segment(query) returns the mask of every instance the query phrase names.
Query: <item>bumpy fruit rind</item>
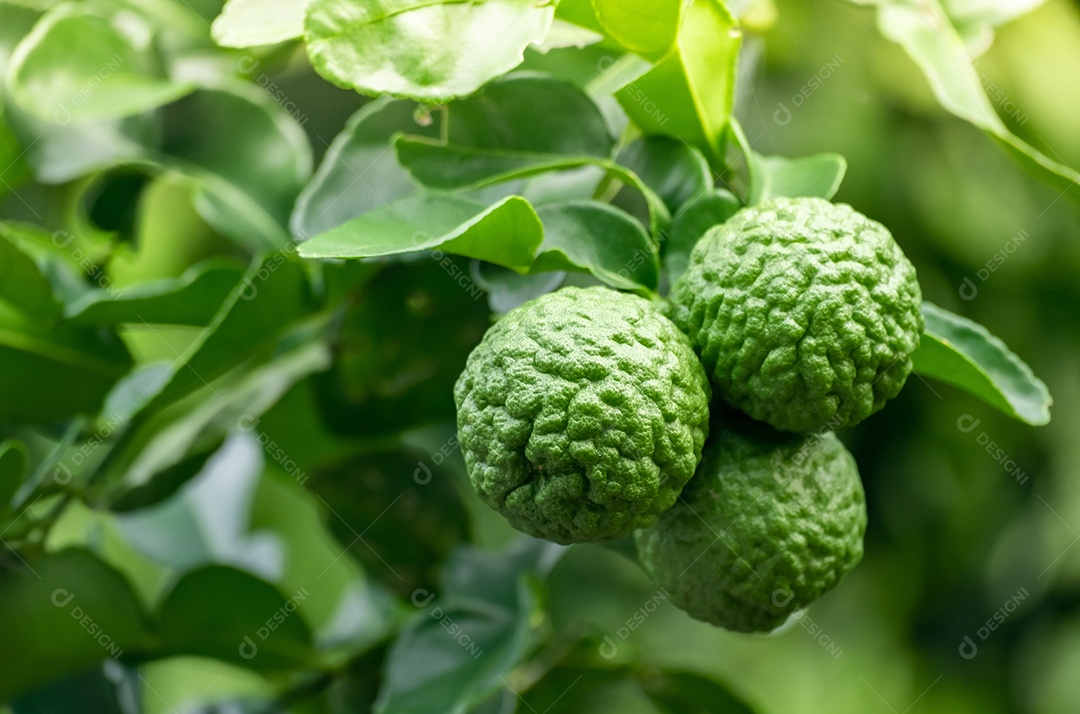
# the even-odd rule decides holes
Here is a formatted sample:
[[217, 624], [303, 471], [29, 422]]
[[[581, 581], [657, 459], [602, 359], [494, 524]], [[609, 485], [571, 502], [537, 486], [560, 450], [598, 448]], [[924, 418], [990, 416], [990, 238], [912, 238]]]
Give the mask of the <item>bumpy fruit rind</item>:
[[672, 603], [693, 617], [730, 630], [745, 632], [768, 632], [783, 624], [790, 614], [812, 602], [835, 586], [861, 559], [867, 517], [863, 489], [853, 458], [832, 432], [804, 437], [770, 431], [765, 437], [725, 430], [710, 440], [697, 474], [688, 484], [677, 504], [648, 528], [637, 532], [636, 538], [641, 564]]
[[459, 439], [471, 482], [481, 497], [520, 531], [561, 543], [600, 541], [620, 538], [649, 523], [672, 505], [696, 468], [708, 429], [710, 390], [706, 376], [686, 337], [646, 299], [601, 288], [568, 288], [537, 298], [507, 313], [489, 330], [470, 358], [455, 387]]
[[690, 337], [717, 393], [729, 404], [781, 430], [805, 433], [854, 425], [875, 412], [900, 391], [912, 368], [912, 356], [922, 333], [921, 293], [914, 269], [886, 228], [849, 207], [814, 198], [783, 198], [740, 211], [727, 222], [710, 230], [695, 246], [688, 269], [673, 287], [671, 317]]

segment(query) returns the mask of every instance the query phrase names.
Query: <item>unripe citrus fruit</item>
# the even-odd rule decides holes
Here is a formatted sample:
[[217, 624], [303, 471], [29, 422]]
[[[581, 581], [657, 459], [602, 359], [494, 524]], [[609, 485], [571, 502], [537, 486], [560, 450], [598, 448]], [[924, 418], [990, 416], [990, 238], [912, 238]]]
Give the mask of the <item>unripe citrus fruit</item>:
[[610, 540], [648, 524], [672, 505], [696, 468], [708, 427], [709, 384], [687, 338], [646, 299], [603, 288], [568, 288], [537, 298], [507, 313], [490, 329], [470, 357], [455, 387], [459, 438], [471, 482], [480, 496], [520, 531], [561, 543]]
[[914, 269], [886, 228], [849, 207], [814, 198], [782, 198], [748, 208], [706, 233], [693, 250], [689, 267], [672, 289], [672, 319], [689, 335], [717, 393], [732, 406], [781, 430], [805, 433], [854, 425], [879, 409], [900, 391], [912, 368], [912, 356], [922, 333], [921, 293]]
[[770, 631], [783, 623], [791, 613], [815, 600], [836, 585], [861, 559], [867, 517], [862, 485], [853, 458], [832, 433], [800, 437], [773, 431], [753, 435], [725, 429], [711, 439], [697, 473], [687, 486], [678, 502], [651, 526], [636, 533], [640, 561], [656, 583], [667, 591], [670, 601], [694, 617], [731, 630], [746, 632]]

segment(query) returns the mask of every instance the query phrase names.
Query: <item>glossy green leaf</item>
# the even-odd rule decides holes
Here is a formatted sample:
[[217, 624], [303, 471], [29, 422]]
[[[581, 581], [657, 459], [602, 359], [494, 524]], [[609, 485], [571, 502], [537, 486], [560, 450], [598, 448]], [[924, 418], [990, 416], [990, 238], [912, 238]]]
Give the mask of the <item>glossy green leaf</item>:
[[382, 687], [374, 710], [382, 714], [406, 714], [439, 711], [449, 714], [465, 714], [502, 686], [502, 679], [525, 655], [528, 645], [528, 620], [535, 603], [526, 585], [520, 582], [518, 607], [507, 609], [483, 603], [432, 604], [420, 613], [399, 635], [390, 649]]
[[448, 189], [494, 182], [522, 174], [523, 169], [539, 165], [556, 164], [572, 158], [609, 158], [614, 144], [602, 115], [591, 99], [572, 84], [542, 75], [523, 74], [497, 80], [470, 97], [451, 103], [447, 111], [446, 139], [402, 137], [395, 144], [399, 162], [420, 182], [433, 188]]
[[436, 250], [479, 259], [524, 271], [531, 263], [543, 236], [541, 223], [531, 205], [521, 197], [511, 196], [489, 206], [458, 195], [426, 194], [405, 198], [356, 218], [335, 229], [317, 236], [299, 246], [299, 255], [309, 258], [359, 258], [400, 254], [424, 250]]
[[211, 657], [237, 665], [260, 670], [279, 670], [311, 664], [314, 657], [310, 628], [298, 611], [298, 601], [308, 596], [306, 590], [285, 594], [270, 584], [248, 573], [225, 566], [212, 565], [190, 572], [180, 579], [162, 601], [159, 615], [163, 650], [170, 652]]
[[186, 0], [178, 3], [173, 0], [119, 0], [120, 6], [137, 12], [152, 22], [157, 21], [153, 26], [157, 44], [167, 56], [175, 57], [188, 52], [203, 52], [213, 50], [213, 43], [209, 32], [211, 23], [221, 11], [223, 0]]
[[63, 307], [54, 294], [51, 284], [34, 258], [23, 250], [20, 245], [9, 238], [9, 231], [14, 229], [0, 223], [0, 299], [6, 302], [38, 320], [49, 321], [59, 316]]
[[[310, 175], [312, 159], [310, 146], [301, 125], [265, 92], [244, 83], [232, 83], [224, 87], [204, 88], [165, 110], [163, 150], [171, 158], [165, 159], [193, 178], [194, 205], [204, 219], [222, 233], [252, 251], [283, 248], [290, 242], [286, 226], [292, 205]], [[201, 121], [191, 121], [192, 116], [199, 116]]]
[[[754, 181], [755, 165], [753, 158], [755, 154], [745, 133], [736, 117], [732, 116], [729, 120], [725, 135], [728, 153], [733, 155], [728, 157], [728, 168], [723, 177], [727, 180], [726, 186], [741, 198], [748, 199], [750, 191]], [[745, 183], [739, 175], [740, 169], [746, 173]], [[739, 183], [738, 189], [732, 188], [731, 182]]]
[[[87, 260], [90, 254], [100, 250], [100, 244], [93, 248], [89, 242], [83, 242], [67, 231], [49, 231], [31, 223], [10, 221], [0, 223], [0, 235], [20, 252], [32, 259], [41, 275], [47, 282], [62, 314], [63, 305], [78, 299], [93, 288], [87, 278], [100, 283], [108, 284], [101, 267]], [[59, 313], [54, 313], [47, 305], [40, 305], [38, 309], [25, 314], [36, 315], [38, 320], [52, 321]], [[20, 295], [19, 299], [28, 304], [27, 296]]]
[[445, 565], [443, 595], [438, 601], [428, 590], [414, 592], [411, 603], [421, 609], [391, 646], [385, 666], [384, 681], [374, 708], [381, 714], [441, 711], [450, 714], [465, 714], [504, 686], [504, 679], [528, 652], [533, 612], [538, 602], [528, 582], [546, 573], [564, 550], [552, 544], [524, 538], [504, 553], [481, 553], [468, 548], [457, 552]]
[[680, 0], [593, 0], [593, 6], [597, 19], [607, 34], [627, 49], [649, 59], [658, 59], [670, 50], [678, 34], [684, 2]]
[[1042, 425], [1049, 422], [1052, 399], [1046, 386], [1019, 357], [1010, 351], [1004, 343], [980, 325], [929, 303], [924, 303], [923, 310], [926, 321], [926, 331], [914, 356], [914, 367], [919, 374], [938, 379], [970, 393], [1009, 416], [1033, 425]]
[[0, 639], [19, 646], [0, 648], [0, 701], [54, 678], [82, 670], [110, 657], [131, 656], [154, 647], [155, 641], [139, 604], [129, 585], [120, 574], [86, 550], [69, 549], [35, 559], [28, 570], [26, 566], [0, 570]]
[[[636, 173], [609, 159], [614, 144], [602, 114], [589, 97], [571, 84], [542, 75], [522, 74], [496, 81], [476, 95], [451, 104], [448, 111], [446, 140], [419, 139], [402, 135], [394, 142], [398, 160], [421, 184], [437, 189], [476, 188], [550, 172], [593, 166], [603, 169], [612, 179], [621, 181], [643, 194], [650, 213], [650, 230], [657, 234], [670, 220], [669, 212], [661, 199]], [[539, 103], [546, 110], [538, 115], [534, 108]]]
[[[522, 72], [495, 80], [470, 96], [454, 101], [447, 106], [446, 146], [463, 150], [472, 149], [481, 154], [487, 153], [610, 156], [614, 142], [600, 112], [588, 95], [570, 83], [543, 74]], [[537, 106], [543, 106], [544, 112], [537, 112]]]
[[556, 17], [543, 41], [533, 46], [536, 51], [543, 54], [555, 49], [576, 48], [583, 48], [600, 42], [605, 38], [602, 34], [569, 22]]
[[685, 206], [673, 221], [670, 238], [665, 247], [664, 258], [664, 270], [669, 285], [673, 284], [685, 271], [689, 263], [690, 254], [700, 238], [712, 227], [725, 222], [741, 208], [742, 204], [735, 195], [724, 189], [720, 189], [704, 194]]
[[713, 680], [692, 672], [644, 670], [638, 673], [638, 681], [649, 698], [662, 714], [754, 714], [754, 709], [727, 687]]
[[39, 120], [12, 103], [8, 103], [5, 118], [13, 134], [25, 151], [22, 158], [37, 181], [47, 184], [64, 183], [120, 162], [142, 161], [148, 145], [154, 143], [160, 122], [157, 116], [151, 113], [115, 119], [101, 119], [58, 124], [50, 120]]
[[[274, 433], [268, 416], [257, 424], [262, 433], [258, 441], [273, 440], [262, 447], [273, 466], [263, 476], [255, 493], [249, 527], [252, 537], [272, 536], [283, 545], [284, 564], [274, 581], [282, 592], [289, 593], [308, 590], [307, 597], [297, 603], [297, 610], [312, 629], [315, 643], [325, 662], [344, 662], [384, 640], [400, 623], [398, 604], [375, 577], [375, 571], [364, 572], [352, 558], [342, 556], [343, 544], [332, 536], [328, 518], [340, 522], [333, 514], [327, 515], [324, 499], [311, 489], [305, 473], [288, 472], [290, 460], [277, 458], [275, 444], [291, 457], [298, 452], [285, 445], [280, 433]], [[370, 545], [390, 544], [403, 532], [400, 520], [394, 538], [366, 540]], [[355, 543], [353, 553], [359, 553], [358, 546], [369, 556], [372, 550]], [[279, 410], [290, 408], [286, 399], [275, 408]], [[312, 432], [322, 426], [309, 426], [305, 429]], [[424, 513], [432, 513], [430, 502]], [[346, 543], [356, 541], [354, 533]], [[438, 493], [429, 496], [438, 500]]]
[[112, 385], [130, 369], [132, 360], [124, 346], [113, 334], [75, 327], [45, 327], [0, 303], [0, 362], [4, 367], [0, 372], [0, 424], [36, 423], [45, 424], [77, 414], [90, 414], [96, 412]]
[[[99, 281], [99, 285], [115, 297], [120, 289], [158, 280], [179, 278], [190, 267], [227, 248], [219, 233], [197, 212], [192, 199], [192, 179], [175, 171], [167, 171], [148, 177], [138, 175], [131, 183], [120, 181], [117, 201], [124, 204], [129, 220], [121, 219], [115, 223], [105, 220], [119, 235], [107, 237], [107, 244], [96, 248], [103, 262], [107, 256], [110, 281]], [[69, 297], [64, 301], [70, 306], [88, 297], [92, 290], [88, 287], [84, 294]], [[104, 177], [100, 182], [106, 191], [112, 191], [110, 178]], [[87, 195], [100, 195], [92, 184]]]
[[984, 128], [1001, 125], [1000, 121], [979, 83], [979, 78], [971, 64], [963, 45], [942, 8], [939, 0], [929, 0], [920, 8], [888, 0], [881, 0], [878, 4], [879, 9], [878, 22], [879, 30], [889, 39], [901, 45], [923, 71], [938, 99], [947, 110], [966, 120]]
[[1007, 23], [1041, 6], [1046, 0], [943, 0], [942, 5], [952, 19], [960, 25], [987, 25], [993, 28]]
[[736, 67], [742, 35], [735, 21], [719, 0], [694, 0], [687, 7], [673, 50], [644, 74], [628, 83], [616, 93], [616, 98], [634, 123], [645, 133], [672, 136], [696, 147], [719, 165], [724, 130], [732, 109]]
[[[281, 543], [272, 532], [249, 532], [252, 501], [265, 465], [262, 447], [251, 433], [237, 428], [207, 462], [204, 468], [172, 497], [159, 504], [116, 516], [118, 527], [133, 547], [158, 563], [183, 572], [208, 564], [230, 565], [270, 580], [280, 574], [283, 556]], [[256, 414], [240, 422], [245, 429], [255, 422]], [[184, 450], [184, 444], [176, 443], [178, 450]]]
[[[609, 95], [627, 80], [619, 71], [623, 62], [632, 61], [641, 68], [634, 71], [633, 76], [639, 75], [651, 66], [646, 60], [631, 54], [619, 55], [609, 44], [603, 42], [581, 48], [554, 48], [545, 53], [529, 51], [519, 71], [541, 73], [573, 84], [585, 90], [594, 98], [608, 122], [609, 129], [613, 135], [622, 136], [626, 129], [628, 122], [625, 114], [614, 99]], [[563, 0], [559, 7], [559, 17], [563, 18], [567, 3]]]
[[[544, 40], [554, 15], [554, 3], [529, 0], [480, 0], [464, 3], [447, 0], [311, 0], [306, 9], [305, 36], [310, 62], [321, 75], [340, 86], [375, 95], [381, 94], [440, 101], [468, 94], [521, 63], [526, 45]], [[450, 41], [433, 41], [433, 37], [454, 38]]]
[[212, 227], [251, 253], [288, 248], [289, 238], [283, 220], [273, 218], [259, 201], [249, 193], [228, 181], [213, 175], [197, 175], [190, 182], [191, 200], [198, 214]]
[[441, 581], [448, 597], [466, 600], [485, 600], [505, 608], [514, 608], [520, 605], [520, 591], [516, 584], [524, 577], [543, 580], [569, 551], [567, 547], [540, 539], [518, 536], [505, 549], [498, 551], [485, 550], [474, 546], [460, 548], [454, 551], [442, 566]]
[[589, 272], [609, 285], [620, 289], [654, 291], [658, 288], [659, 257], [655, 246], [640, 224], [626, 213], [610, 205], [594, 201], [582, 201], [546, 205], [538, 208], [537, 212], [543, 224], [544, 236], [531, 272], [568, 270]]
[[[456, 182], [461, 182], [461, 187], [479, 188], [517, 179], [532, 177], [555, 171], [566, 171], [588, 167], [598, 167], [612, 179], [632, 187], [642, 195], [648, 208], [651, 233], [659, 234], [670, 221], [670, 214], [660, 197], [633, 172], [611, 160], [588, 157], [501, 157], [493, 161], [483, 160], [473, 163], [461, 156], [455, 157], [439, 147], [402, 138], [395, 145], [407, 144], [405, 161], [414, 161], [409, 170], [416, 169], [415, 176], [428, 185], [435, 187], [451, 188]], [[438, 165], [435, 174], [424, 173]], [[454, 167], [443, 172], [442, 167]]]
[[945, 109], [981, 129], [1004, 148], [1022, 167], [1038, 179], [1067, 195], [1074, 201], [1080, 201], [1080, 173], [1068, 166], [1052, 159], [1009, 131], [994, 109], [982, 86], [982, 80], [969, 55], [960, 36], [942, 7], [940, 0], [931, 0], [915, 5], [899, 0], [877, 0], [879, 29], [885, 37], [901, 45], [923, 72], [938, 100]]
[[391, 138], [400, 132], [419, 137], [438, 138], [442, 127], [443, 112], [427, 112], [411, 101], [379, 98], [366, 105], [351, 117], [343, 130], [333, 141], [316, 173], [300, 194], [290, 220], [291, 232], [298, 240], [318, 235], [364, 213], [414, 193], [418, 185], [397, 162], [393, 151], [389, 150]]
[[228, 0], [222, 9], [221, 14], [214, 20], [211, 30], [214, 39], [220, 46], [240, 48], [272, 44], [302, 37], [304, 29], [304, 18], [305, 0], [275, 0], [271, 3], [264, 0]]
[[25, 445], [20, 441], [8, 439], [0, 443], [0, 513], [4, 512], [9, 506], [15, 494], [22, 485], [27, 475], [28, 455]]
[[1044, 4], [1045, 0], [942, 0], [942, 7], [948, 15], [972, 58], [978, 58], [990, 49], [995, 39], [995, 28], [1010, 22]]
[[313, 313], [315, 305], [304, 269], [298, 262], [281, 253], [275, 253], [254, 264], [225, 300], [212, 322], [189, 348], [183, 360], [174, 365], [169, 378], [163, 383], [146, 409], [155, 410], [183, 398], [250, 358], [271, 351], [281, 335]]
[[94, 290], [66, 308], [67, 319], [71, 324], [94, 325], [139, 324], [171, 324], [201, 326], [209, 324], [226, 298], [239, 283], [245, 272], [236, 262], [214, 259], [195, 265], [178, 278], [147, 282], [119, 290]]
[[[201, 472], [165, 502], [113, 517], [125, 538], [140, 553], [181, 573], [210, 564], [229, 565], [271, 582], [283, 593], [306, 591], [306, 596], [295, 601], [296, 611], [310, 627], [325, 658], [348, 658], [382, 640], [397, 624], [391, 597], [363, 574], [351, 558], [343, 557], [343, 546], [331, 536], [326, 524], [324, 496], [311, 494], [308, 474], [315, 476], [313, 465], [304, 455], [312, 436], [323, 441], [328, 440], [312, 411], [297, 412], [298, 401], [286, 399], [274, 407], [276, 415], [248, 416], [238, 423], [222, 448], [215, 452]], [[374, 545], [396, 542], [372, 531], [365, 542]], [[301, 433], [294, 439], [281, 431], [295, 425]], [[339, 514], [349, 517], [338, 502], [332, 501]], [[397, 514], [388, 512], [380, 522]], [[354, 533], [345, 543], [355, 541]], [[363, 477], [359, 471], [349, 476]]]
[[573, 24], [602, 34], [604, 30], [596, 16], [596, 10], [591, 0], [560, 0], [558, 7], [558, 17]]
[[121, 511], [155, 502], [171, 494], [184, 482], [197, 474], [208, 456], [215, 451], [230, 431], [251, 423], [277, 402], [297, 381], [330, 365], [330, 354], [321, 342], [310, 342], [257, 367], [245, 367], [211, 384], [192, 397], [158, 413], [137, 427], [123, 444], [122, 453], [109, 466], [104, 485], [105, 498]]
[[8, 85], [12, 96], [19, 105], [37, 117], [62, 125], [83, 119], [117, 118], [140, 113], [170, 102], [192, 91], [192, 84], [172, 81], [164, 75], [151, 50], [132, 36], [140, 31], [116, 26], [108, 19], [77, 4], [66, 3], [57, 6], [45, 15], [15, 49], [8, 70]]
[[711, 189], [713, 185], [713, 176], [706, 159], [698, 150], [679, 140], [660, 136], [650, 136], [635, 141], [626, 146], [615, 160], [638, 175], [664, 202], [670, 212], [674, 215], [683, 204]]
[[106, 397], [99, 419], [116, 423], [126, 423], [133, 417], [152, 399], [156, 392], [172, 373], [174, 366], [170, 360], [140, 364], [116, 383]]
[[826, 153], [806, 157], [788, 158], [781, 156], [766, 156], [753, 152], [751, 158], [753, 169], [751, 173], [751, 189], [749, 203], [753, 205], [778, 197], [815, 197], [831, 199], [840, 186], [847, 168], [846, 160], [838, 154]]

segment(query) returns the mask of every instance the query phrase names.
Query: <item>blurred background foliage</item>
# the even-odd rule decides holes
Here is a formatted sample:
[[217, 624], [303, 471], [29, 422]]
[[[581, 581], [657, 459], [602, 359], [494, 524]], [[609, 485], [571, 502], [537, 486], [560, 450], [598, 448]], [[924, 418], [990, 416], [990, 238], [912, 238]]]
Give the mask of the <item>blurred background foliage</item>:
[[[6, 97], [0, 135], [0, 213], [5, 238], [38, 261], [69, 307], [34, 303], [42, 315], [80, 305], [82, 322], [39, 334], [59, 363], [76, 353], [98, 355], [75, 382], [4, 352], [0, 421], [0, 444], [0, 490], [10, 483], [0, 578], [0, 691], [13, 712], [366, 712], [380, 689], [397, 711], [508, 711], [561, 712], [746, 711], [739, 698], [760, 712], [1017, 712], [1064, 714], [1080, 710], [1080, 425], [1080, 208], [1024, 173], [977, 130], [942, 111], [911, 59], [875, 31], [873, 10], [845, 3], [756, 2], [747, 10], [735, 112], [756, 152], [794, 156], [833, 151], [847, 157], [848, 174], [836, 197], [888, 226], [916, 265], [927, 299], [992, 327], [1047, 382], [1056, 400], [1052, 424], [1032, 430], [954, 389], [915, 378], [889, 408], [844, 436], [861, 467], [870, 513], [864, 562], [799, 621], [768, 637], [731, 634], [696, 622], [666, 603], [636, 564], [615, 549], [582, 545], [563, 552], [522, 540], [470, 493], [453, 437], [452, 382], [489, 321], [488, 301], [463, 290], [453, 275], [470, 275], [488, 288], [500, 277], [454, 257], [452, 270], [423, 256], [375, 270], [366, 264], [303, 265], [289, 259], [245, 268], [252, 253], [289, 243], [290, 209], [304, 185], [324, 185], [290, 216], [294, 236], [325, 229], [323, 215], [346, 219], [409, 187], [385, 163], [386, 141], [404, 115], [420, 133], [433, 119], [409, 106], [338, 147], [373, 172], [370, 179], [318, 167], [347, 120], [368, 100], [321, 80], [290, 44], [249, 53], [216, 48], [207, 31], [221, 3], [129, 0], [130, 11], [161, 15], [158, 52], [182, 57], [177, 74], [203, 87], [154, 113], [56, 126], [29, 116]], [[1015, 133], [1066, 165], [1080, 165], [1080, 3], [1049, 0], [998, 30], [976, 68], [1017, 111], [999, 113]], [[84, 256], [116, 287], [173, 279], [135, 306], [92, 306]], [[2, 2], [0, 69], [40, 14], [30, 3]], [[446, 646], [426, 595], [437, 592], [439, 605], [485, 653], [471, 664]], [[528, 51], [524, 66], [578, 72], [571, 50]], [[96, 478], [81, 491], [38, 487], [58, 471], [91, 468]], [[95, 641], [68, 610], [89, 611], [109, 642]], [[100, 419], [56, 422], [109, 396]], [[173, 311], [162, 322], [129, 319], [152, 310]], [[278, 611], [286, 616], [265, 640], [258, 633]], [[470, 702], [461, 682], [494, 695]], [[234, 295], [245, 273], [257, 296]], [[22, 319], [3, 306], [0, 330]], [[112, 642], [125, 656], [102, 660]], [[245, 637], [260, 649], [246, 658]], [[330, 340], [309, 339], [330, 326]]]

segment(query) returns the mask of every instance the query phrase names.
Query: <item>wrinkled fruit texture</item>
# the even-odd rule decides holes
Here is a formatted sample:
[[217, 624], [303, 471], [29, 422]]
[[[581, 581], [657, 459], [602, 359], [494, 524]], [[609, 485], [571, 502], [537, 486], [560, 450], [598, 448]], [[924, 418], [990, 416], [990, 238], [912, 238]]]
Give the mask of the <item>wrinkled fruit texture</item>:
[[781, 625], [792, 612], [811, 603], [834, 586], [861, 560], [867, 516], [863, 490], [853, 458], [832, 433], [804, 437], [772, 432], [772, 438], [753, 437], [726, 430], [711, 439], [697, 474], [688, 484], [679, 502], [652, 526], [635, 534], [641, 562], [658, 586], [666, 590], [670, 601], [693, 617], [727, 629], [744, 632], [768, 632]]
[[602, 541], [621, 537], [649, 524], [672, 505], [697, 466], [708, 428], [709, 384], [687, 338], [647, 300], [603, 288], [568, 288], [537, 298], [507, 313], [490, 329], [472, 354], [455, 387], [459, 438], [471, 481], [478, 494], [519, 530], [560, 543]]
[[805, 433], [854, 425], [880, 409], [886, 401], [899, 393], [912, 368], [912, 355], [923, 331], [922, 298], [914, 269], [886, 228], [848, 207], [813, 198], [777, 199], [739, 212], [729, 221], [708, 231], [695, 247], [688, 269], [672, 289], [672, 319], [689, 335], [718, 394], [731, 405], [781, 430]]

